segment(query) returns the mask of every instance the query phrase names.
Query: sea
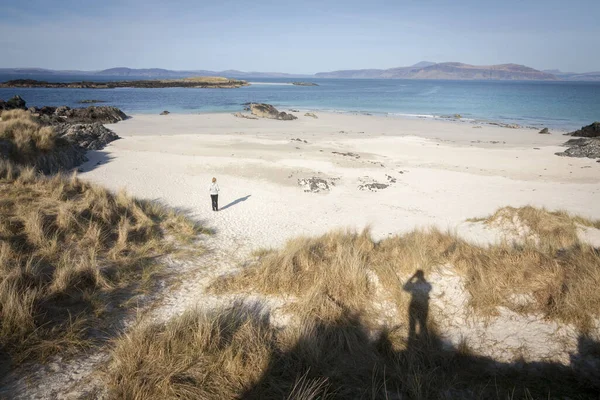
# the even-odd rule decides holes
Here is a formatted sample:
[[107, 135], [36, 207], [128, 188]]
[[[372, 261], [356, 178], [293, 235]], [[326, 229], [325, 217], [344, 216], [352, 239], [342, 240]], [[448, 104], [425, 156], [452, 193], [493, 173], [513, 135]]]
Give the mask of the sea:
[[[243, 110], [245, 103], [254, 102], [268, 103], [283, 110], [291, 109], [382, 115], [394, 117], [434, 119], [451, 118], [458, 114], [462, 121], [478, 123], [502, 123], [533, 127], [545, 127], [566, 131], [576, 129], [600, 119], [600, 82], [482, 81], [359, 79], [297, 79], [315, 83], [319, 86], [297, 86], [290, 83], [296, 79], [285, 78], [245, 78], [251, 86], [234, 89], [204, 89], [182, 88], [148, 89], [131, 88], [99, 89], [0, 88], [0, 99], [6, 100], [15, 95], [21, 96], [29, 106], [57, 106], [82, 107], [81, 100], [103, 100], [102, 105], [114, 105], [128, 114], [157, 114], [165, 110], [174, 113], [234, 112]], [[119, 79], [148, 79], [132, 77], [120, 78], [100, 76], [38, 75], [17, 76], [13, 75], [0, 75], [0, 82], [20, 78], [43, 80], [51, 82], [90, 81], [113, 81]]]

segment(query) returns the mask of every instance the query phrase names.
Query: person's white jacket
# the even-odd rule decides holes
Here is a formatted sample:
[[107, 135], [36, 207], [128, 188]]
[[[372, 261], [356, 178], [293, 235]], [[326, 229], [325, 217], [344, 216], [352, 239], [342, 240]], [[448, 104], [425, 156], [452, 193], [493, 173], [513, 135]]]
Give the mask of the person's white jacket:
[[219, 187], [217, 183], [212, 183], [209, 188], [209, 191], [210, 195], [218, 195], [219, 191]]

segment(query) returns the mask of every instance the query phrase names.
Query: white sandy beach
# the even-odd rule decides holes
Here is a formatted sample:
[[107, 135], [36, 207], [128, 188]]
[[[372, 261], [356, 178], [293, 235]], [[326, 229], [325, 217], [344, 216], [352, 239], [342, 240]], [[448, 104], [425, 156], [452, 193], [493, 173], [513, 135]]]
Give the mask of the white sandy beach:
[[[185, 209], [217, 230], [220, 242], [231, 243], [244, 250], [282, 245], [286, 239], [300, 235], [320, 234], [335, 228], [371, 228], [377, 238], [423, 226], [433, 225], [454, 230], [474, 240], [489, 240], [489, 233], [464, 221], [468, 218], [489, 215], [499, 207], [531, 205], [564, 210], [590, 217], [600, 218], [600, 204], [595, 200], [600, 192], [600, 164], [592, 160], [556, 156], [566, 138], [562, 134], [542, 135], [531, 129], [512, 129], [467, 123], [385, 117], [318, 113], [318, 120], [300, 114], [299, 120], [291, 121], [241, 119], [228, 114], [177, 115], [140, 115], [108, 127], [122, 137], [102, 151], [88, 154], [92, 161], [83, 166], [81, 176], [116, 190], [123, 188], [137, 196], [159, 200]], [[313, 177], [330, 178], [335, 185], [328, 191], [319, 193], [305, 192], [297, 180]], [[211, 211], [208, 186], [213, 176], [217, 177], [221, 190], [219, 200], [221, 212]], [[390, 186], [379, 191], [359, 190], [359, 185], [376, 181]], [[355, 153], [349, 156], [334, 153]]]

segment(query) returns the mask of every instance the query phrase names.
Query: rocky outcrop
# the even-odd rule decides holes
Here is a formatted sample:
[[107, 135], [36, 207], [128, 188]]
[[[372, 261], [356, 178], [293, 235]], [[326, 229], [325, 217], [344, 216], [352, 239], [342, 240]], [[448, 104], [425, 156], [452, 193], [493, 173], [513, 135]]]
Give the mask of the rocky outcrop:
[[112, 106], [92, 106], [85, 108], [71, 108], [66, 106], [54, 107], [45, 106], [40, 108], [37, 107], [32, 109], [33, 113], [39, 117], [41, 122], [50, 125], [55, 125], [65, 123], [77, 123], [81, 124], [98, 123], [105, 124], [118, 122], [126, 119], [127, 115], [117, 108]]
[[160, 115], [167, 115], [171, 113], [167, 110], [165, 110], [161, 112]]
[[[13, 143], [7, 140], [0, 140], [0, 159], [11, 159], [18, 164], [30, 165], [44, 173], [49, 174], [71, 169], [87, 161], [85, 154], [88, 150], [99, 150], [103, 148], [109, 143], [119, 138], [115, 133], [102, 125], [106, 123], [114, 123], [128, 118], [122, 111], [115, 107], [103, 106], [72, 109], [63, 105], [62, 107], [32, 107], [28, 109], [36, 118], [41, 125], [52, 126], [56, 133], [57, 137], [54, 148], [48, 152], [40, 152], [34, 155], [16, 154]], [[24, 100], [17, 96], [6, 102], [0, 102], [4, 109], [12, 109], [16, 108], [27, 109]]]
[[563, 152], [556, 153], [556, 155], [563, 156], [575, 157], [584, 158], [600, 158], [600, 138], [580, 138], [576, 139], [570, 139], [563, 145], [569, 148]]
[[593, 122], [593, 123], [587, 126], [585, 126], [578, 130], [573, 132], [572, 132], [566, 134], [572, 136], [577, 137], [582, 137], [589, 138], [600, 137], [600, 122]]
[[0, 99], [0, 110], [4, 110], [21, 109], [25, 110], [26, 108], [26, 103], [19, 95], [13, 97], [6, 101]]
[[538, 132], [540, 133], [538, 134], [548, 134], [550, 133], [548, 129], [549, 128], [544, 128]]
[[115, 133], [99, 123], [95, 123], [93, 124], [64, 124], [55, 128], [59, 136], [70, 143], [85, 150], [101, 150], [109, 143], [120, 138]]
[[269, 104], [261, 103], [250, 103], [250, 110], [252, 114], [262, 118], [282, 120], [294, 120], [298, 118], [292, 114], [289, 114], [285, 112], [280, 112], [273, 106]]
[[256, 120], [259, 118], [255, 116], [250, 114], [244, 114], [240, 112], [237, 112], [233, 114], [233, 115], [238, 118], [242, 118]]
[[175, 87], [196, 88], [237, 88], [250, 85], [246, 81], [231, 79], [220, 77], [189, 77], [191, 78], [162, 80], [139, 80], [125, 81], [103, 82], [88, 82], [84, 81], [76, 82], [53, 82], [41, 81], [30, 79], [22, 79], [10, 80], [0, 84], [0, 88], [68, 88], [101, 89], [124, 88], [171, 88]]

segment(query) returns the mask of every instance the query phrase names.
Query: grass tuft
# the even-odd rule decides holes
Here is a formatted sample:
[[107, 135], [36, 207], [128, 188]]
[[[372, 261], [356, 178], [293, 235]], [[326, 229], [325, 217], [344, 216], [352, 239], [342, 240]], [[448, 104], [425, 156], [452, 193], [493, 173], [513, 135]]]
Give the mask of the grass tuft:
[[18, 168], [6, 161], [0, 161], [0, 347], [17, 363], [31, 357], [42, 358], [61, 350], [74, 350], [91, 344], [90, 328], [101, 329], [103, 321], [98, 319], [106, 307], [118, 307], [130, 297], [151, 286], [146, 281], [159, 264], [161, 256], [172, 253], [179, 237], [191, 242], [201, 230], [197, 223], [168, 209], [121, 194], [115, 195], [99, 186], [81, 181], [74, 175], [46, 177], [36, 174], [32, 168]]

